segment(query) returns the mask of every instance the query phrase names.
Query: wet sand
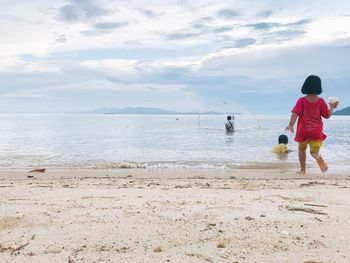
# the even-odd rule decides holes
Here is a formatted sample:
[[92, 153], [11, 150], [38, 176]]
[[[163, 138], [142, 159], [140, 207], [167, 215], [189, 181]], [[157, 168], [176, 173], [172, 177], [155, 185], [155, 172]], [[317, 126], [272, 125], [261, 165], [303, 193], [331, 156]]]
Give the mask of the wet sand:
[[[293, 172], [280, 170], [213, 172], [207, 171], [119, 170], [60, 170], [29, 174], [23, 171], [0, 171], [0, 262], [350, 262], [350, 175], [297, 175]], [[33, 174], [33, 178], [26, 177]]]

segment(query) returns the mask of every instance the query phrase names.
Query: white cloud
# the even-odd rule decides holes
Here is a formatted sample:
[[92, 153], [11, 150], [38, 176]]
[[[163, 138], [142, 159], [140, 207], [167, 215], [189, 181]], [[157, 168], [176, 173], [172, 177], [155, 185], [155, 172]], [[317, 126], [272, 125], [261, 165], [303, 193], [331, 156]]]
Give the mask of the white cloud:
[[[303, 16], [300, 6], [291, 4], [288, 10], [284, 9], [269, 13], [268, 18], [263, 18], [257, 14], [271, 9], [275, 6], [256, 2], [251, 3], [235, 1], [233, 5], [231, 1], [207, 2], [191, 1], [191, 9], [185, 4], [180, 4], [176, 1], [164, 1], [160, 3], [137, 1], [120, 2], [110, 1], [55, 1], [55, 4], [42, 0], [29, 3], [16, 0], [14, 1], [5, 1], [6, 9], [2, 11], [2, 17], [0, 27], [2, 34], [2, 40], [0, 44], [0, 55], [4, 56], [26, 54], [45, 56], [50, 52], [115, 47], [139, 46], [146, 47], [165, 47], [183, 45], [195, 46], [207, 43], [224, 42], [227, 46], [234, 40], [251, 37], [257, 40], [256, 45], [263, 44], [264, 32], [258, 32], [252, 28], [243, 27], [245, 25], [255, 23], [288, 23], [307, 18], [312, 19], [309, 25], [296, 27], [307, 32], [301, 39], [296, 37], [299, 44], [301, 40], [306, 43], [325, 42], [349, 35], [349, 26], [350, 18], [346, 16], [336, 16], [322, 15], [318, 17], [311, 12], [309, 16]], [[193, 27], [197, 22], [197, 28]], [[205, 27], [199, 29], [200, 25]], [[145, 9], [140, 9], [141, 5]]]
[[[37, 1], [0, 0], [2, 6], [7, 6], [0, 11], [0, 30], [1, 34], [0, 51], [0, 91], [2, 99], [17, 98], [45, 96], [66, 98], [67, 101], [83, 105], [85, 99], [92, 105], [99, 103], [114, 103], [149, 105], [155, 103], [178, 107], [182, 103], [188, 108], [200, 107], [204, 108], [234, 94], [282, 94], [280, 85], [286, 90], [295, 83], [294, 79], [302, 78], [311, 72], [345, 79], [348, 62], [346, 52], [350, 43], [350, 15], [350, 5], [344, 1], [330, 4], [311, 0], [309, 6], [301, 1], [231, 1], [227, 0], [211, 1], [177, 1], [173, 0], [157, 2], [149, 0], [112, 1], [106, 0], [77, 0]], [[94, 98], [94, 93], [99, 91], [98, 96]], [[236, 101], [236, 105], [245, 108]], [[117, 51], [112, 57], [113, 49]]]
[[21, 73], [49, 72], [55, 72], [59, 70], [57, 66], [50, 62], [42, 61], [32, 61], [30, 60], [17, 57], [3, 57], [1, 58], [0, 69], [0, 74], [11, 73], [16, 73], [23, 72]]
[[24, 100], [31, 99], [35, 99], [33, 100], [40, 99], [46, 99], [44, 100], [51, 99], [55, 98], [44, 94], [40, 94], [26, 93], [15, 93], [13, 94], [8, 94], [0, 95], [0, 98], [4, 99], [17, 100], [21, 100], [26, 99]]
[[187, 86], [182, 84], [165, 85], [150, 83], [144, 83], [140, 84], [136, 83], [124, 83], [111, 81], [107, 80], [102, 80], [101, 79], [97, 80], [83, 81], [69, 84], [68, 82], [63, 84], [45, 88], [36, 89], [32, 90], [36, 92], [68, 91], [102, 91], [125, 92], [155, 92], [160, 93], [173, 92], [177, 92], [182, 90], [186, 90]]
[[350, 17], [340, 16], [323, 17], [316, 20], [308, 26], [308, 38], [306, 41], [310, 43], [324, 43], [335, 42], [342, 39], [350, 38], [350, 26], [349, 28], [350, 21]]

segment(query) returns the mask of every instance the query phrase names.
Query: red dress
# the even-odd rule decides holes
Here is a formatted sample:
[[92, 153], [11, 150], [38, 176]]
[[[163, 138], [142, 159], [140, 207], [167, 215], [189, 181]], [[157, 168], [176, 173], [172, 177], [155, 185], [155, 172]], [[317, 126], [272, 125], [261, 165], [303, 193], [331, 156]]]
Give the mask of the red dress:
[[322, 117], [327, 119], [330, 117], [331, 113], [324, 99], [320, 98], [314, 103], [309, 102], [305, 97], [300, 97], [295, 106], [292, 110], [292, 113], [296, 113], [298, 116], [298, 120], [297, 129], [296, 133], [295, 140], [300, 143], [310, 141], [321, 141], [325, 140], [327, 136], [323, 132], [323, 126]]

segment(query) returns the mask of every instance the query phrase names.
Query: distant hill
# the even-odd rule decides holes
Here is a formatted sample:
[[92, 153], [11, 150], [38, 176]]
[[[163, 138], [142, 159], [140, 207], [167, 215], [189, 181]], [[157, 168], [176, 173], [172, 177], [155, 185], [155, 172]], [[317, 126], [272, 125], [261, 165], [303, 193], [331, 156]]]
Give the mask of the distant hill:
[[[152, 114], [171, 115], [191, 115], [198, 114], [198, 112], [182, 112], [172, 111], [156, 108], [134, 107], [129, 107], [125, 108], [104, 108], [98, 109], [91, 111], [84, 112], [82, 113], [89, 114]], [[200, 114], [205, 115], [226, 115], [226, 113], [211, 111], [207, 111], [205, 112], [200, 112]]]
[[97, 114], [176, 114], [176, 112], [175, 111], [161, 110], [163, 109], [153, 108], [146, 108], [140, 107], [132, 108], [134, 107], [130, 107], [126, 108], [103, 108], [91, 111], [86, 112], [84, 113]]
[[333, 115], [350, 115], [350, 107], [347, 107], [345, 108], [334, 112]]

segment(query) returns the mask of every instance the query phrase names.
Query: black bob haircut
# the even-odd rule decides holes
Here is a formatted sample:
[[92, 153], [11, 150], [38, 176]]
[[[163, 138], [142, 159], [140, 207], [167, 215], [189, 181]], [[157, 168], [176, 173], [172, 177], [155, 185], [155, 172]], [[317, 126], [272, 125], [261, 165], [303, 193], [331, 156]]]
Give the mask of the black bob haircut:
[[318, 76], [314, 75], [311, 75], [307, 77], [303, 85], [301, 90], [302, 94], [314, 94], [319, 95], [322, 93], [322, 89], [321, 80]]
[[288, 144], [288, 137], [287, 136], [283, 134], [284, 135], [280, 135], [278, 139], [278, 143], [281, 144], [281, 143], [286, 144]]
[[227, 116], [227, 120], [231, 120], [231, 116]]

